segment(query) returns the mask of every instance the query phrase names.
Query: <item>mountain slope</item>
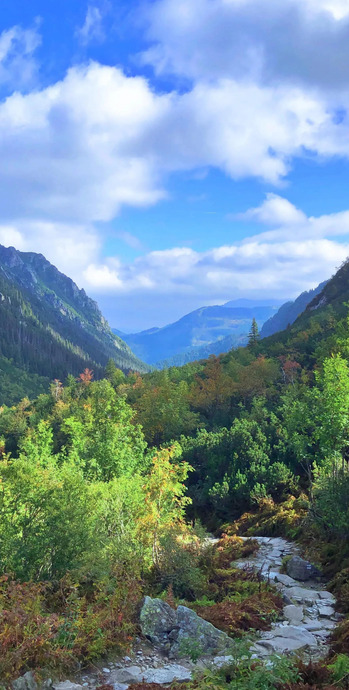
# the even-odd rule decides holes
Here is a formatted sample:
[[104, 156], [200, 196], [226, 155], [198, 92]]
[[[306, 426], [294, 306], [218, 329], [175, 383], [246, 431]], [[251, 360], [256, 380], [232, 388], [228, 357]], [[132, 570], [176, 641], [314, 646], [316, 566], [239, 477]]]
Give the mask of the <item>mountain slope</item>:
[[136, 354], [147, 363], [163, 366], [173, 363], [173, 357], [179, 365], [216, 352], [217, 346], [219, 352], [226, 351], [221, 349], [219, 343], [227, 338], [228, 340], [223, 347], [229, 349], [236, 346], [245, 344], [253, 317], [255, 317], [260, 327], [276, 309], [272, 306], [238, 307], [229, 308], [225, 305], [200, 308], [186, 315], [177, 321], [162, 328], [149, 329], [140, 333], [123, 335], [122, 336]]
[[327, 281], [324, 281], [314, 289], [301, 293], [296, 300], [287, 302], [280, 307], [276, 314], [270, 317], [263, 325], [260, 334], [262, 339], [283, 330], [294, 323], [298, 316], [305, 310], [307, 306], [323, 289]]
[[[143, 371], [147, 368], [134, 356], [130, 349], [121, 339], [114, 335], [95, 302], [69, 278], [62, 274], [40, 254], [20, 252], [11, 247], [7, 248], [0, 245], [0, 370], [2, 374], [0, 382], [1, 395], [1, 381], [10, 367], [24, 371], [28, 374], [48, 378], [65, 378], [68, 373], [76, 375], [86, 367], [92, 368], [98, 377], [110, 357], [122, 370], [135, 369]], [[5, 401], [1, 398], [0, 403]]]

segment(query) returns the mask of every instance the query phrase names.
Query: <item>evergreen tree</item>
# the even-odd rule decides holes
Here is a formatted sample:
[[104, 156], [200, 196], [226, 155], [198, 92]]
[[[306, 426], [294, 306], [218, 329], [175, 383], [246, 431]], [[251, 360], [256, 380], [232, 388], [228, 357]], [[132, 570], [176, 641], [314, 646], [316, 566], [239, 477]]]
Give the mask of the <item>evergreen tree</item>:
[[251, 329], [249, 333], [249, 338], [248, 342], [249, 346], [254, 346], [258, 343], [260, 336], [257, 322], [255, 318], [253, 318], [251, 326]]

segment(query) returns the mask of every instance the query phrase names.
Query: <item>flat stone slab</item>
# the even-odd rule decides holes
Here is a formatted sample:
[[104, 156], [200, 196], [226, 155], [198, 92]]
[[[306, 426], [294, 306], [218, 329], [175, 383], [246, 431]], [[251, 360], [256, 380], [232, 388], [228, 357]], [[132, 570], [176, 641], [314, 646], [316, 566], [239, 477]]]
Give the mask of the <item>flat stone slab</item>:
[[150, 669], [142, 673], [142, 677], [144, 682], [148, 683], [165, 684], [169, 684], [176, 680], [180, 682], [190, 681], [192, 677], [192, 672], [183, 666], [176, 664], [169, 664], [169, 665], [156, 669]]
[[258, 641], [258, 644], [263, 646], [275, 653], [283, 653], [287, 651], [291, 652], [307, 648], [308, 647], [317, 647], [317, 642], [316, 637], [306, 629], [289, 625], [277, 629], [277, 631], [274, 637], [267, 639], [262, 639]]
[[[142, 682], [143, 673], [141, 667], [137, 666], [130, 666], [113, 671], [108, 678], [108, 684], [127, 684], [138, 683]], [[65, 690], [60, 688], [57, 690]]]
[[335, 613], [335, 609], [332, 606], [320, 605], [319, 604], [318, 609], [320, 617], [330, 618]]
[[290, 604], [284, 607], [283, 612], [286, 619], [293, 625], [300, 625], [302, 621], [304, 616], [303, 607]]
[[312, 603], [319, 600], [320, 596], [319, 591], [315, 590], [307, 589], [303, 587], [298, 586], [288, 588], [287, 593], [291, 599], [295, 599], [303, 603], [307, 604], [308, 602]]
[[333, 594], [330, 592], [323, 590], [319, 592], [320, 599], [335, 603], [336, 600]]
[[279, 573], [277, 572], [273, 573], [270, 573], [270, 578], [272, 574], [274, 579], [282, 584], [286, 587], [289, 587], [298, 586], [296, 581], [291, 577], [285, 574]]

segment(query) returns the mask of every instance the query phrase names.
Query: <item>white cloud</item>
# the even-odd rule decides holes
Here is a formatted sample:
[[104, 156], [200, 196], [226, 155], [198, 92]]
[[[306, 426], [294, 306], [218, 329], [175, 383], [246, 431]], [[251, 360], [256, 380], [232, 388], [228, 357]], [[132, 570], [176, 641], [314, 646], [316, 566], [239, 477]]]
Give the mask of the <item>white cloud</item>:
[[101, 251], [102, 239], [93, 228], [79, 224], [71, 224], [56, 222], [36, 220], [18, 219], [13, 221], [13, 225], [5, 225], [0, 223], [0, 244], [7, 246], [13, 246], [20, 251], [32, 251], [44, 254], [47, 259], [68, 275], [80, 282], [84, 269]]
[[103, 14], [101, 8], [93, 5], [88, 5], [84, 23], [76, 32], [79, 39], [83, 45], [86, 45], [92, 41], [101, 41], [104, 39], [103, 18]]
[[38, 31], [38, 21], [33, 28], [25, 29], [19, 26], [15, 26], [7, 30], [4, 30], [0, 35], [0, 85], [18, 90], [32, 86], [36, 80], [38, 68], [38, 64], [34, 55], [36, 50], [41, 43], [41, 37]]
[[[274, 194], [268, 194], [265, 200], [260, 207], [254, 208], [237, 217], [243, 220], [255, 220], [263, 225], [272, 226], [272, 230], [261, 232], [253, 238], [261, 242], [267, 241], [272, 242], [287, 241], [290, 237], [294, 240], [302, 240], [306, 238], [310, 240], [330, 237], [349, 236], [349, 211], [345, 211], [316, 217], [308, 217], [286, 199]], [[250, 242], [252, 238], [247, 238], [246, 243]]]
[[159, 0], [147, 4], [148, 37], [152, 44], [143, 55], [143, 60], [153, 65], [158, 73], [170, 72], [195, 81], [225, 78], [250, 79], [264, 84], [295, 83], [309, 84], [328, 89], [347, 88], [349, 75], [349, 12], [347, 0]]
[[148, 253], [129, 264], [123, 264], [118, 259], [87, 267], [83, 277], [95, 292], [110, 292], [119, 296], [127, 295], [131, 302], [140, 294], [155, 295], [160, 300], [166, 295], [174, 301], [178, 295], [196, 296], [200, 303], [229, 299], [232, 295], [285, 297], [296, 296], [303, 290], [313, 287], [332, 274], [349, 253], [349, 244], [327, 239], [326, 234], [339, 235], [349, 232], [349, 211], [328, 216], [308, 217], [285, 199], [270, 194], [265, 203], [259, 208], [245, 214], [248, 219], [252, 216], [261, 223], [271, 225], [274, 229], [246, 239], [242, 242], [214, 248], [205, 252], [198, 252], [190, 248], [182, 247]]

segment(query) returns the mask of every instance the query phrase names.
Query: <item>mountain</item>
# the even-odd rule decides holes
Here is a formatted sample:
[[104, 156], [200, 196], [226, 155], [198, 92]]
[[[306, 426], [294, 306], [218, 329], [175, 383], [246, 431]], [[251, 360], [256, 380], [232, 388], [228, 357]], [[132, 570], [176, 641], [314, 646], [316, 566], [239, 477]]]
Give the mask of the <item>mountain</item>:
[[[128, 345], [113, 333], [94, 301], [69, 278], [61, 273], [40, 254], [19, 252], [12, 247], [6, 248], [0, 245], [0, 404], [12, 398], [17, 399], [25, 391], [26, 395], [40, 392], [52, 378], [64, 379], [69, 373], [77, 375], [86, 367], [93, 369], [98, 378], [109, 358], [113, 359], [120, 369], [146, 371], [147, 367], [135, 357]], [[12, 382], [16, 391], [12, 391]]]
[[314, 289], [301, 293], [297, 299], [293, 301], [289, 301], [283, 304], [276, 313], [267, 320], [263, 325], [260, 332], [261, 338], [264, 338], [283, 330], [294, 323], [298, 316], [305, 310], [307, 306], [317, 295], [321, 293], [327, 282], [326, 280]]
[[186, 315], [174, 323], [161, 328], [154, 328], [134, 334], [122, 334], [122, 337], [135, 353], [139, 357], [147, 363], [161, 367], [175, 364], [180, 365], [186, 362], [216, 354], [246, 343], [252, 320], [254, 316], [260, 327], [275, 311], [276, 307], [267, 305], [251, 306], [231, 306], [224, 305], [200, 308]]

